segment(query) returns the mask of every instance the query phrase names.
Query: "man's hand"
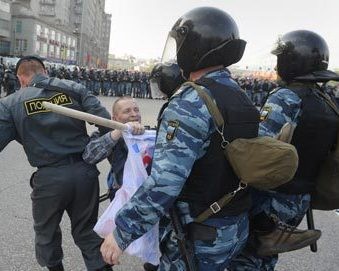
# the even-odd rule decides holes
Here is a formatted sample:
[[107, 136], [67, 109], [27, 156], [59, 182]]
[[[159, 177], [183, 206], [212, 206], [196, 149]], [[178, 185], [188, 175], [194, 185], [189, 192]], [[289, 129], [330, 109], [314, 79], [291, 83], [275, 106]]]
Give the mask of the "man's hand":
[[128, 131], [132, 133], [134, 135], [140, 135], [144, 133], [145, 131], [145, 130], [144, 126], [140, 124], [141, 123], [134, 121], [136, 122], [129, 122], [125, 123], [130, 127], [128, 127]]
[[122, 251], [117, 244], [113, 235], [113, 232], [105, 237], [104, 241], [101, 246], [100, 250], [103, 258], [105, 262], [112, 265], [116, 265], [120, 264], [119, 259], [119, 258], [122, 254]]
[[122, 132], [123, 131], [116, 129], [112, 131], [111, 134], [111, 138], [115, 141], [116, 141], [122, 136]]
[[[145, 129], [143, 125], [142, 125], [138, 122], [128, 122], [126, 123], [128, 126], [128, 131], [134, 135], [140, 135], [144, 133], [145, 131]], [[117, 141], [122, 135], [122, 131], [117, 129], [111, 132], [111, 138], [115, 141]]]

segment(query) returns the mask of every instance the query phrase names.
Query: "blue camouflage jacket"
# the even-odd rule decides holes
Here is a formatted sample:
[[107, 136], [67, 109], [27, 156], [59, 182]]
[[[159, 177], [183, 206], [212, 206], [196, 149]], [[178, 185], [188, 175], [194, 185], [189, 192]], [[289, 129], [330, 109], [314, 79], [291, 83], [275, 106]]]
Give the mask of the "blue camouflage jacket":
[[[118, 244], [122, 250], [126, 249], [129, 244], [150, 230], [168, 211], [175, 201], [182, 189], [195, 161], [200, 158], [205, 154], [210, 142], [209, 138], [215, 130], [212, 118], [207, 108], [196, 92], [190, 87], [185, 86], [179, 89], [176, 94], [172, 97], [167, 108], [163, 112], [156, 142], [151, 174], [130, 200], [118, 213], [115, 221], [117, 226], [113, 233]], [[213, 79], [222, 84], [236, 84], [226, 69], [212, 72], [205, 76]], [[222, 223], [219, 219], [218, 223]]]
[[288, 122], [296, 126], [299, 118], [302, 112], [301, 105], [301, 100], [297, 94], [290, 90], [286, 88], [281, 88], [274, 91], [268, 98], [261, 110], [261, 122], [259, 126], [259, 136], [267, 136], [276, 137], [279, 133], [283, 125]]

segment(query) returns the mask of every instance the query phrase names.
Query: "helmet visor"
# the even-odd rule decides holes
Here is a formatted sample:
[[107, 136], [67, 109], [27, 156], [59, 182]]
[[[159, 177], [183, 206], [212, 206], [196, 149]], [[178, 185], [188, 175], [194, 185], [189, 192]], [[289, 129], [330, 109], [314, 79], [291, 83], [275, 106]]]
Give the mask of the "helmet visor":
[[171, 35], [171, 31], [168, 36], [166, 41], [162, 56], [161, 63], [172, 62], [172, 63], [177, 61], [177, 47], [175, 38]]
[[162, 56], [161, 63], [177, 63], [177, 53], [181, 48], [185, 40], [187, 34], [187, 30], [186, 27], [180, 27], [173, 30], [171, 30], [168, 35], [163, 52]]
[[272, 54], [277, 56], [283, 53], [287, 48], [287, 44], [283, 41], [281, 37], [280, 36], [274, 45], [271, 51], [271, 55]]
[[167, 95], [160, 90], [159, 85], [159, 80], [156, 78], [151, 78], [150, 80], [150, 84], [151, 94], [153, 99], [158, 99], [167, 98]]

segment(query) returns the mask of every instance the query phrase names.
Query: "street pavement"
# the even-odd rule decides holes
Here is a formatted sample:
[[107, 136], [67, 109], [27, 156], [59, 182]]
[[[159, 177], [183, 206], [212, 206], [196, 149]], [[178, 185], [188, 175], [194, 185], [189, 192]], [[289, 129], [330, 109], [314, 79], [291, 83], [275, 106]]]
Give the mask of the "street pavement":
[[[34, 170], [29, 164], [21, 146], [15, 142], [11, 142], [0, 154], [0, 248], [0, 271], [29, 271], [44, 270], [36, 263], [34, 249], [34, 236], [32, 222], [29, 179]], [[318, 243], [318, 252], [314, 253], [308, 248], [293, 252], [282, 254], [277, 267], [276, 271], [334, 271], [339, 270], [339, 235], [336, 231], [339, 227], [339, 216], [332, 211], [328, 212], [314, 211], [315, 226], [322, 230], [322, 236]], [[74, 244], [71, 236], [69, 219], [65, 213], [61, 226], [63, 233], [63, 245], [65, 270], [79, 271], [86, 270], [79, 250]], [[156, 118], [163, 101], [159, 100], [138, 99], [144, 125], [156, 126]], [[141, 261], [137, 258], [124, 255], [120, 265], [113, 270], [128, 271], [139, 271], [143, 270]], [[101, 192], [106, 190], [106, 175], [110, 167], [106, 160], [97, 165], [101, 172], [100, 179]], [[101, 102], [111, 111], [111, 106], [115, 98], [107, 97], [100, 97]], [[108, 204], [107, 200], [100, 205], [100, 215]], [[304, 221], [299, 228], [307, 228]], [[89, 132], [94, 131], [91, 125]]]

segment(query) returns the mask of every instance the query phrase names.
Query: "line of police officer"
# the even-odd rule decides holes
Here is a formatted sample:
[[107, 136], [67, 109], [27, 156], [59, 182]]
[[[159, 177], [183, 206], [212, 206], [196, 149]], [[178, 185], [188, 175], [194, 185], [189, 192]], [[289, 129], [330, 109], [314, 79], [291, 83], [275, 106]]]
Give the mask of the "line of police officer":
[[56, 77], [62, 79], [72, 80], [78, 83], [80, 83], [87, 87], [87, 89], [95, 95], [99, 95], [100, 93], [105, 96], [132, 96], [138, 98], [151, 98], [149, 86], [149, 73], [144, 72], [121, 70], [123, 71], [109, 70], [99, 70], [82, 68], [74, 67], [73, 71], [64, 67], [57, 69], [53, 66], [47, 70], [51, 77]]
[[4, 92], [6, 92], [6, 96], [7, 96], [13, 93], [20, 88], [20, 84], [18, 79], [15, 73], [15, 67], [13, 66], [6, 68], [5, 65], [1, 64], [0, 65], [0, 96], [1, 98], [2, 85], [3, 87]]

